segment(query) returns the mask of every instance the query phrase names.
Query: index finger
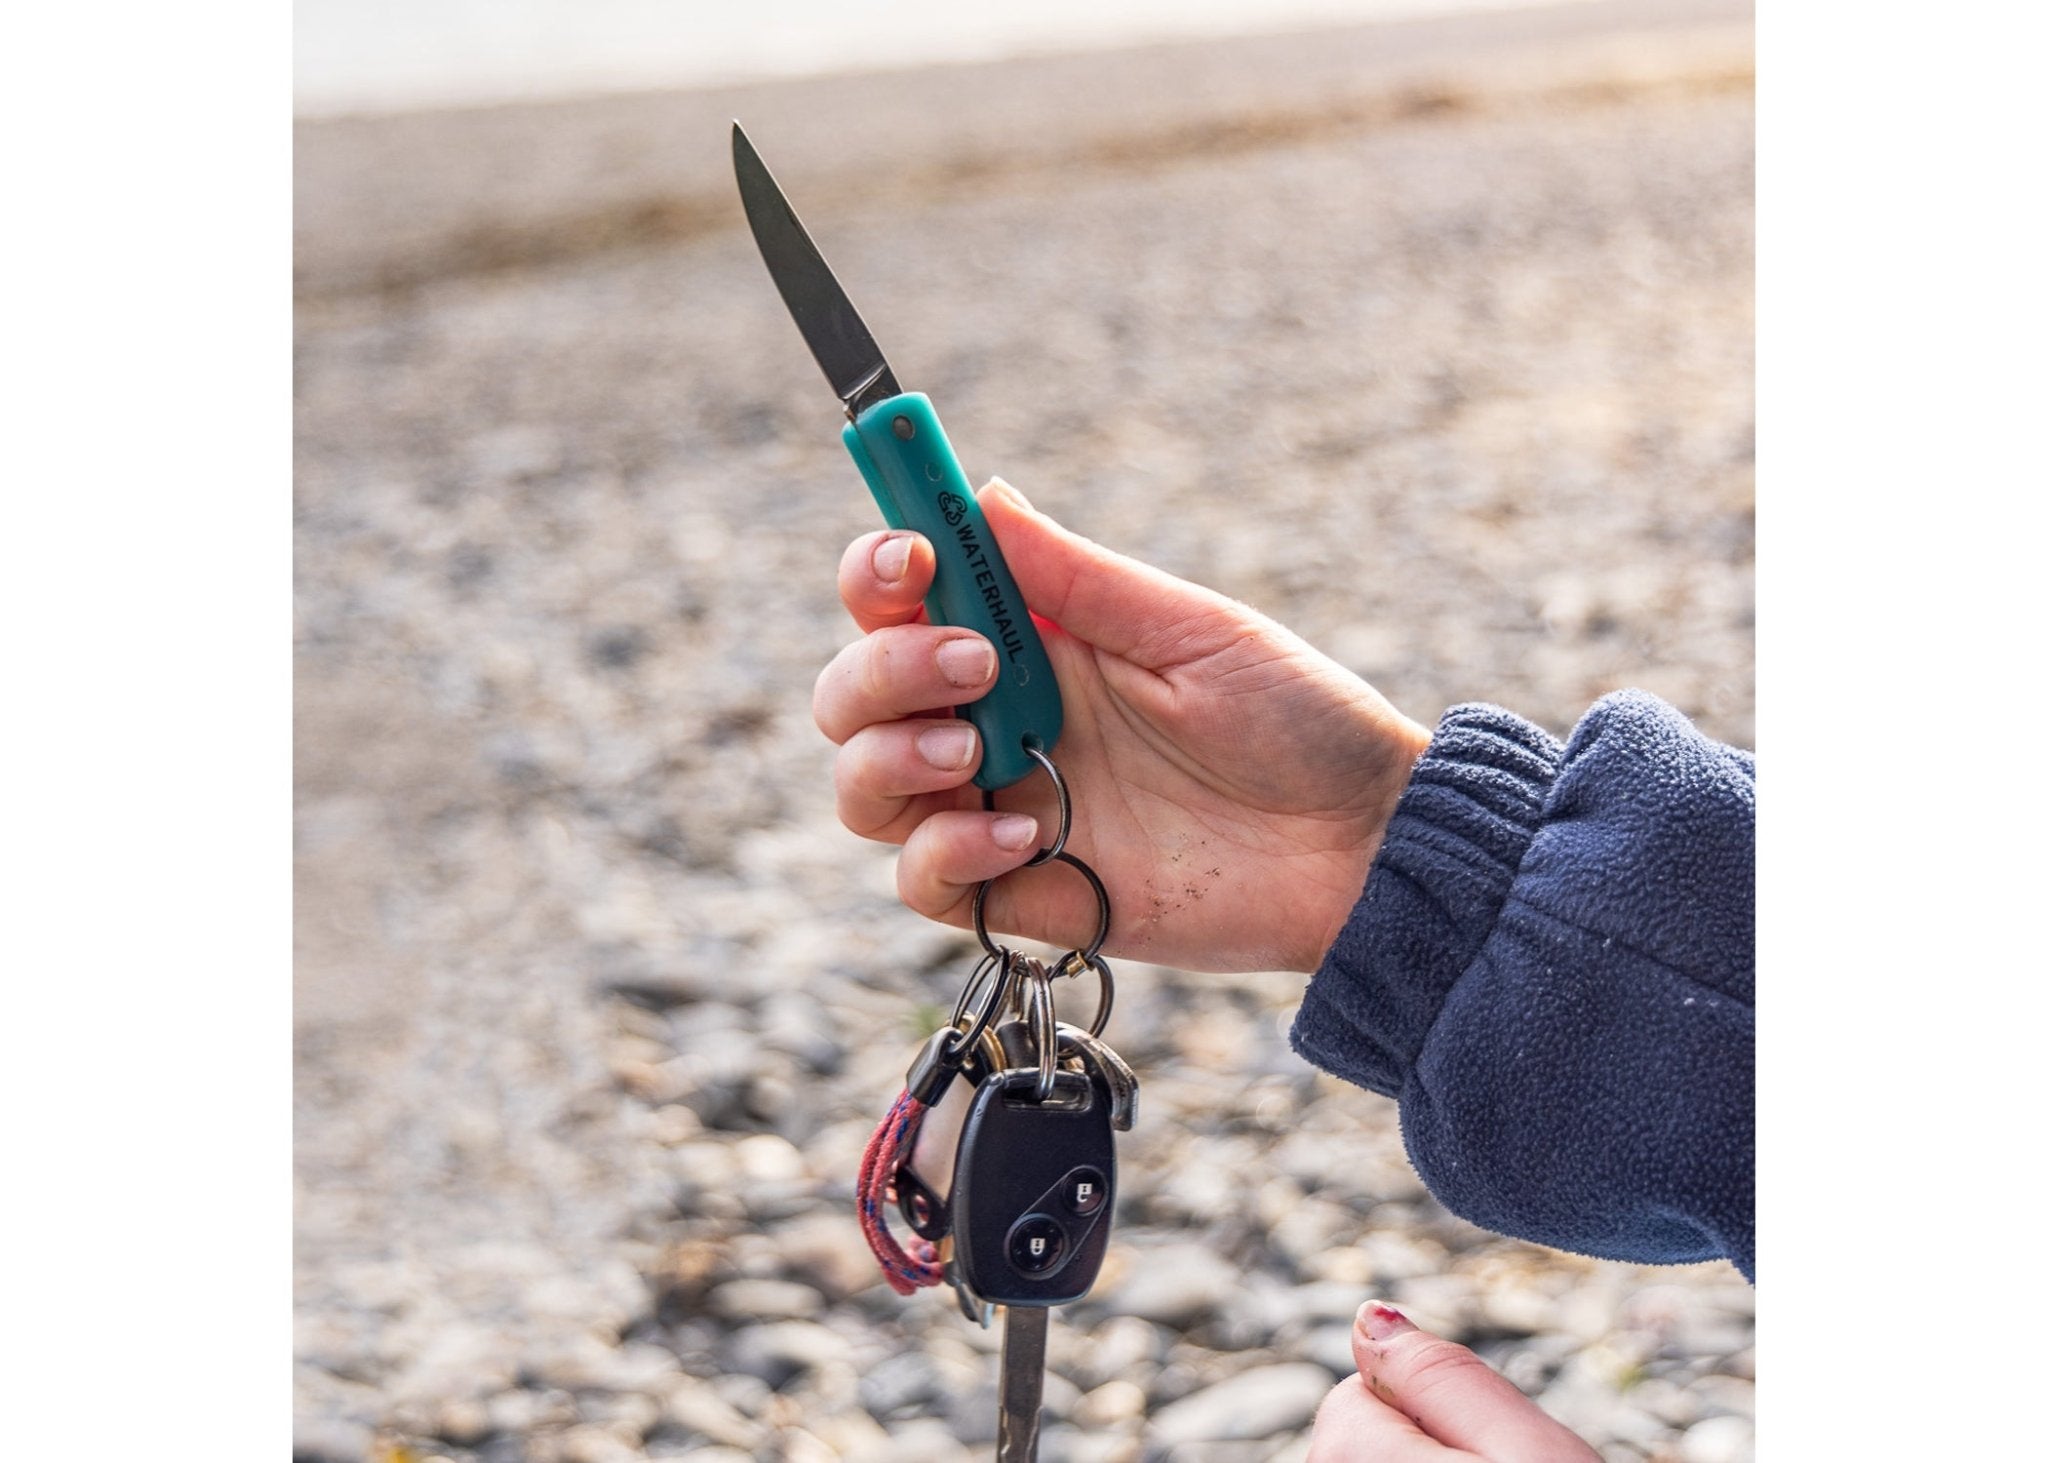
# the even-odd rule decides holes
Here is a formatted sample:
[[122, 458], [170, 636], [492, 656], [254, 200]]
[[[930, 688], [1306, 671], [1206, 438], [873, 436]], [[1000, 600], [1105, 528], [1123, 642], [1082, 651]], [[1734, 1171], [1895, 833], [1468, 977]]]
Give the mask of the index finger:
[[929, 540], [909, 530], [883, 530], [856, 538], [844, 552], [837, 574], [840, 599], [863, 632], [915, 621], [923, 617], [923, 602], [935, 575], [936, 557]]

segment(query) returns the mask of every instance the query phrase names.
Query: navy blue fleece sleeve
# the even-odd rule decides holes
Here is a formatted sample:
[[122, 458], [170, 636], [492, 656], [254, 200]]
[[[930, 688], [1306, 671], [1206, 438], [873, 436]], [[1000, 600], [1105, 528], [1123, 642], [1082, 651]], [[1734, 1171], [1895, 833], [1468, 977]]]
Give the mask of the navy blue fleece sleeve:
[[1564, 744], [1501, 708], [1467, 704], [1446, 712], [1395, 813], [1358, 905], [1309, 986], [1291, 1034], [1298, 1053], [1336, 1075], [1397, 1099], [1410, 1161], [1444, 1206], [1482, 1227], [1566, 1250], [1638, 1263], [1730, 1259], [1753, 1281], [1754, 756], [1707, 740], [1665, 702], [1631, 690], [1598, 701]]

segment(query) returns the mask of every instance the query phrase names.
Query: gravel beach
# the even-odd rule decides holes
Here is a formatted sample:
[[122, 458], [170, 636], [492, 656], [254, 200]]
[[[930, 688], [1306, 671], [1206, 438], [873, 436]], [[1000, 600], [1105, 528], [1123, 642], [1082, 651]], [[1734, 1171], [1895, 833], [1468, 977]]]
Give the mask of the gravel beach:
[[[892, 854], [839, 828], [810, 683], [852, 630], [832, 591], [839, 550], [878, 519], [838, 439], [837, 409], [762, 270], [724, 169], [728, 118], [744, 118], [909, 387], [933, 396], [971, 477], [1002, 474], [1075, 529], [1272, 613], [1426, 723], [1458, 700], [1496, 700], [1563, 733], [1596, 695], [1631, 684], [1667, 697], [1713, 736], [1753, 746], [1752, 86], [1746, 7], [1610, 4], [665, 96], [301, 124], [298, 130], [295, 1458], [305, 1463], [603, 1463], [644, 1458], [929, 1461], [993, 1456], [995, 1345], [938, 1293], [901, 1299], [883, 1285], [853, 1220], [852, 1176], [934, 1006], [950, 1006], [975, 946], [896, 903]], [[1314, 1404], [1349, 1370], [1348, 1318], [1372, 1295], [1471, 1345], [1613, 1460], [1733, 1463], [1753, 1455], [1754, 1292], [1730, 1266], [1623, 1267], [1496, 1238], [1444, 1213], [1406, 1164], [1392, 1103], [1313, 1072], [1286, 1048], [1300, 976], [1210, 976], [1121, 962], [1110, 1039], [1141, 1074], [1140, 1124], [1122, 1140], [1117, 1238], [1095, 1293], [1054, 1320], [1043, 1454], [1049, 1460], [1299, 1460]]]

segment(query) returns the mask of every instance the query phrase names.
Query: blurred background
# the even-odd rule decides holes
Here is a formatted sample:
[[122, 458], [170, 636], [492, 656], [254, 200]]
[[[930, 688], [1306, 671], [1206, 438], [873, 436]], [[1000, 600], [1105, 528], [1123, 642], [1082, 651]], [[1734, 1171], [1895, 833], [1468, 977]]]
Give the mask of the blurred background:
[[[909, 387], [933, 395], [971, 478], [1002, 474], [1071, 526], [1269, 611], [1427, 723], [1457, 700], [1496, 700], [1562, 733], [1605, 690], [1643, 685], [1721, 738], [1752, 746], [1752, 28], [1746, 4], [1609, 0], [1503, 10], [1327, 4], [840, 8], [300, 1], [296, 144], [296, 1440], [301, 1463], [604, 1463], [642, 1458], [932, 1460], [991, 1456], [996, 1343], [932, 1291], [904, 1300], [882, 1285], [853, 1220], [852, 1176], [932, 1007], [951, 1003], [975, 947], [896, 904], [892, 854], [839, 828], [810, 682], [852, 630], [832, 591], [841, 546], [879, 520], [838, 439], [839, 412], [758, 261], [729, 177], [728, 122], [744, 119]], [[1123, 1139], [1117, 1239], [1096, 1292], [1053, 1325], [1046, 1459], [1298, 1460], [1314, 1404], [1350, 1368], [1348, 1318], [1372, 1294], [1471, 1344], [1612, 1460], [1729, 1463], [1752, 1456], [1753, 1292], [1728, 1265], [1656, 1269], [1593, 1262], [1495, 1238], [1443, 1213], [1406, 1165], [1392, 1103], [1313, 1073], [1285, 1045], [1299, 976], [1208, 976], [1121, 962], [1110, 1039], [1142, 1075], [1139, 1127]]]

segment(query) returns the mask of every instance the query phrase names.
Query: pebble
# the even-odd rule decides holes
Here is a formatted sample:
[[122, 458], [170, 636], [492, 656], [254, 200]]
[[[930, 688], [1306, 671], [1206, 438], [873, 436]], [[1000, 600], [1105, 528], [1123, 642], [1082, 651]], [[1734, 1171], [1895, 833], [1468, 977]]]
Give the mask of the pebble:
[[679, 1368], [675, 1355], [664, 1347], [644, 1342], [627, 1342], [618, 1347], [600, 1373], [602, 1385], [613, 1392], [653, 1395], [664, 1391], [677, 1376]]
[[925, 1419], [899, 1425], [891, 1429], [886, 1439], [859, 1448], [847, 1454], [847, 1463], [958, 1463], [962, 1451], [961, 1442], [946, 1424], [940, 1421]]
[[726, 1319], [763, 1321], [804, 1319], [820, 1314], [825, 1299], [814, 1287], [794, 1281], [770, 1279], [738, 1279], [721, 1284], [710, 1293], [709, 1306], [714, 1313]]
[[731, 1345], [730, 1362], [733, 1370], [758, 1379], [772, 1389], [779, 1389], [800, 1372], [843, 1356], [847, 1345], [838, 1334], [817, 1323], [791, 1320], [749, 1326], [737, 1333]]
[[1080, 1386], [1092, 1387], [1113, 1378], [1135, 1375], [1156, 1365], [1168, 1348], [1167, 1332], [1136, 1316], [1109, 1316], [1082, 1330], [1075, 1327], [1053, 1327], [1049, 1343], [1050, 1362]]
[[1354, 1373], [1357, 1369], [1351, 1346], [1352, 1325], [1348, 1322], [1319, 1325], [1309, 1330], [1289, 1348], [1302, 1359], [1319, 1365], [1336, 1380]]
[[724, 1369], [711, 1379], [711, 1386], [717, 1396], [749, 1417], [761, 1418], [774, 1398], [774, 1390], [760, 1378], [736, 1369]]
[[1081, 1397], [1069, 1413], [1072, 1421], [1084, 1428], [1111, 1428], [1142, 1418], [1146, 1401], [1144, 1389], [1131, 1381], [1117, 1379], [1105, 1383]]
[[533, 1391], [522, 1388], [494, 1395], [486, 1404], [491, 1432], [505, 1435], [522, 1436], [565, 1425], [576, 1417], [576, 1409], [566, 1393]]
[[760, 1426], [702, 1382], [690, 1379], [669, 1389], [663, 1397], [663, 1415], [672, 1426], [717, 1443], [749, 1451], [757, 1446], [762, 1435]]
[[1181, 1330], [1201, 1322], [1232, 1299], [1240, 1289], [1241, 1277], [1238, 1269], [1205, 1245], [1172, 1244], [1135, 1251], [1121, 1281], [1099, 1299], [1113, 1312]]
[[1551, 1324], [1555, 1311], [1554, 1301], [1543, 1292], [1527, 1287], [1500, 1287], [1487, 1289], [1480, 1298], [1479, 1315], [1488, 1328], [1509, 1335], [1532, 1335], [1541, 1333]]
[[1143, 1451], [1137, 1440], [1112, 1435], [1094, 1434], [1055, 1424], [1046, 1428], [1040, 1437], [1040, 1457], [1043, 1463], [1138, 1463]]
[[1753, 1381], [1739, 1374], [1729, 1375], [1709, 1375], [1698, 1378], [1683, 1390], [1691, 1398], [1696, 1409], [1705, 1414], [1718, 1413], [1747, 1417], [1754, 1416], [1755, 1390]]
[[[588, 1332], [561, 1334], [544, 1348], [538, 1348], [525, 1369], [526, 1377], [545, 1386], [572, 1392], [609, 1387], [616, 1364], [615, 1351], [600, 1337]], [[511, 1377], [503, 1379], [509, 1385]]]
[[1283, 1363], [1253, 1368], [1186, 1397], [1156, 1412], [1148, 1430], [1149, 1440], [1163, 1447], [1200, 1441], [1264, 1439], [1305, 1426], [1333, 1384], [1330, 1374], [1322, 1367], [1304, 1363]]
[[1394, 1231], [1377, 1230], [1362, 1237], [1358, 1245], [1368, 1259], [1373, 1284], [1407, 1280], [1439, 1273], [1444, 1269], [1448, 1256], [1444, 1246], [1428, 1238]]
[[1366, 1301], [1374, 1298], [1374, 1291], [1368, 1286], [1330, 1282], [1318, 1282], [1289, 1287], [1283, 1292], [1292, 1314], [1302, 1321], [1341, 1321], [1348, 1327]]
[[1077, 1385], [1055, 1372], [1046, 1372], [1042, 1385], [1042, 1409], [1044, 1416], [1050, 1419], [1063, 1419], [1069, 1417], [1081, 1400], [1082, 1394]]
[[843, 1458], [888, 1442], [889, 1432], [865, 1412], [855, 1408], [840, 1408], [813, 1420], [812, 1426], [819, 1440], [833, 1450], [835, 1457]]
[[795, 992], [780, 992], [768, 998], [763, 1005], [759, 1030], [764, 1045], [799, 1059], [810, 1076], [829, 1076], [838, 1073], [845, 1059], [845, 1045], [837, 1025], [815, 1000]]
[[1323, 1282], [1370, 1287], [1378, 1274], [1366, 1250], [1353, 1246], [1338, 1246], [1302, 1261], [1298, 1269], [1299, 1278], [1308, 1283]]
[[748, 1185], [785, 1183], [802, 1180], [807, 1176], [804, 1155], [792, 1142], [776, 1134], [761, 1132], [741, 1139], [731, 1147], [740, 1179]]
[[881, 1271], [852, 1213], [812, 1213], [769, 1230], [774, 1245], [777, 1266], [814, 1288], [830, 1301], [839, 1302], [882, 1283]]
[[1577, 1352], [1578, 1343], [1574, 1337], [1554, 1332], [1519, 1340], [1503, 1355], [1495, 1355], [1494, 1359], [1499, 1368], [1518, 1388], [1532, 1395], [1543, 1392], [1555, 1377], [1562, 1366]]
[[997, 1441], [1000, 1395], [996, 1380], [991, 1377], [968, 1390], [952, 1395], [944, 1400], [947, 1422], [960, 1445], [988, 1444]]
[[663, 1404], [647, 1392], [629, 1392], [607, 1395], [592, 1395], [581, 1400], [580, 1408], [586, 1419], [604, 1426], [620, 1436], [638, 1442], [654, 1429], [665, 1414]]
[[1348, 1209], [1325, 1200], [1304, 1199], [1282, 1216], [1269, 1232], [1270, 1243], [1298, 1268], [1335, 1246], [1339, 1239], [1356, 1231], [1356, 1218]]
[[859, 1400], [867, 1412], [879, 1418], [890, 1418], [911, 1409], [923, 1407], [940, 1399], [946, 1390], [945, 1379], [936, 1363], [927, 1355], [912, 1350], [885, 1357], [864, 1371], [859, 1382]]
[[564, 1463], [633, 1463], [644, 1455], [637, 1445], [604, 1428], [585, 1425], [569, 1429], [558, 1442], [558, 1455]]
[[795, 1427], [787, 1427], [780, 1430], [777, 1437], [783, 1463], [839, 1463], [840, 1453], [808, 1430]]
[[1629, 1399], [1632, 1405], [1655, 1416], [1666, 1427], [1687, 1428], [1700, 1418], [1703, 1397], [1694, 1390], [1657, 1377], [1646, 1377], [1629, 1390]]
[[473, 1446], [489, 1434], [493, 1426], [490, 1412], [484, 1404], [472, 1398], [451, 1399], [441, 1406], [434, 1430], [440, 1438], [461, 1446]]
[[1685, 1431], [1678, 1450], [1684, 1463], [1747, 1463], [1754, 1455], [1754, 1425], [1748, 1418], [1720, 1416], [1702, 1420]]
[[294, 1420], [292, 1447], [293, 1463], [359, 1463], [369, 1457], [374, 1435], [371, 1428], [347, 1419], [335, 1417], [301, 1417]]

